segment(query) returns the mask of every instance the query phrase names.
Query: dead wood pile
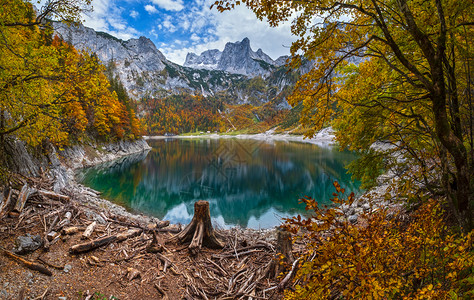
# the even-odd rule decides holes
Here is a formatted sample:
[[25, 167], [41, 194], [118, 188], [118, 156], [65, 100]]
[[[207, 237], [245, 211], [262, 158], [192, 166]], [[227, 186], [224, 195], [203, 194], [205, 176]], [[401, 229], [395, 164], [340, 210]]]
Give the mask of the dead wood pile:
[[[286, 241], [284, 245], [266, 241], [258, 232], [243, 234], [242, 229], [214, 230], [210, 222], [209, 205], [202, 201], [196, 203], [196, 213], [191, 223], [183, 230], [178, 226], [170, 226], [168, 221], [154, 224], [141, 224], [113, 215], [106, 211], [94, 211], [103, 222], [87, 218], [85, 212], [91, 208], [75, 200], [74, 195], [63, 195], [52, 192], [44, 182], [29, 178], [18, 178], [15, 183], [4, 189], [0, 201], [0, 224], [8, 224], [8, 231], [12, 233], [20, 228], [26, 230], [40, 224], [43, 243], [43, 253], [49, 251], [52, 245], [61, 241], [68, 244], [69, 253], [60, 253], [75, 259], [79, 259], [90, 268], [101, 268], [110, 263], [123, 267], [124, 272], [121, 280], [132, 281], [138, 278], [144, 284], [151, 284], [162, 299], [174, 299], [178, 290], [182, 299], [279, 299], [283, 288], [292, 286], [290, 280], [296, 269], [297, 263], [292, 257], [291, 243], [287, 243], [289, 236], [285, 234], [279, 234], [279, 240]], [[54, 277], [65, 266], [58, 266], [47, 261], [41, 253], [33, 262], [8, 250], [3, 248], [5, 255], [29, 268]], [[274, 261], [279, 256], [279, 252], [285, 252], [288, 258], [285, 262], [286, 269]], [[157, 266], [153, 268], [139, 268], [140, 263]], [[180, 288], [172, 287], [173, 283]]]

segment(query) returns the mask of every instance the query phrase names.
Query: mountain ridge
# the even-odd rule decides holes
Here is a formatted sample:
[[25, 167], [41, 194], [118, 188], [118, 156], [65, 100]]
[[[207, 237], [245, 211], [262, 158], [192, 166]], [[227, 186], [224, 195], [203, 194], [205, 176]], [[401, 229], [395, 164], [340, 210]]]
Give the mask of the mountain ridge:
[[[72, 26], [61, 23], [53, 23], [55, 33], [79, 50], [95, 53], [113, 76], [118, 77], [131, 97], [137, 100], [147, 97], [160, 97], [184, 92], [192, 94], [200, 94], [207, 96], [225, 93], [227, 98], [233, 103], [249, 103], [260, 104], [265, 103], [272, 99], [285, 88], [294, 84], [295, 78], [282, 63], [287, 58], [281, 57], [274, 61], [259, 48], [255, 53], [250, 46], [250, 40], [246, 38], [236, 43], [227, 43], [223, 52], [215, 49], [204, 51], [201, 55], [189, 54], [189, 59], [194, 59], [195, 63], [206, 67], [200, 68], [179, 65], [170, 61], [161, 53], [150, 39], [142, 37], [125, 41], [103, 32], [98, 32], [81, 24]], [[256, 82], [260, 88], [254, 89]], [[287, 103], [283, 106], [288, 107]]]
[[251, 48], [249, 39], [246, 37], [241, 41], [226, 43], [223, 51], [216, 49], [207, 50], [198, 55], [191, 52], [187, 54], [186, 59], [183, 66], [197, 69], [218, 70], [229, 72], [229, 73], [245, 75], [250, 77], [261, 76], [267, 77], [272, 70], [285, 64], [288, 56], [282, 56], [274, 60], [260, 48], [255, 53]]

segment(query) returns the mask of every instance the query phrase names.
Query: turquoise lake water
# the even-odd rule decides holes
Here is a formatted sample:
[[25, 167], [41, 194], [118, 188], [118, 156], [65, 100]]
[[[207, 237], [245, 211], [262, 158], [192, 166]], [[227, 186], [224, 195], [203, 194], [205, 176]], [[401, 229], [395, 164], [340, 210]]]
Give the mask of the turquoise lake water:
[[79, 171], [76, 176], [83, 184], [101, 192], [103, 197], [123, 206], [132, 211], [151, 215], [176, 223], [186, 224], [192, 219], [194, 202], [198, 200], [206, 200], [210, 202], [211, 217], [215, 225], [225, 228], [236, 225], [253, 228], [268, 228], [281, 224], [281, 218], [305, 213], [304, 206], [298, 203], [298, 199], [306, 195], [315, 198], [321, 203], [330, 204], [331, 195], [335, 190], [332, 184], [336, 179], [347, 192], [358, 192], [359, 184], [351, 180], [351, 176], [346, 171], [345, 166], [357, 157], [351, 152], [340, 152], [334, 148], [320, 147], [305, 143], [278, 141], [269, 142], [256, 140], [230, 139], [163, 139], [147, 141], [153, 147], [150, 151], [126, 157], [122, 159]]

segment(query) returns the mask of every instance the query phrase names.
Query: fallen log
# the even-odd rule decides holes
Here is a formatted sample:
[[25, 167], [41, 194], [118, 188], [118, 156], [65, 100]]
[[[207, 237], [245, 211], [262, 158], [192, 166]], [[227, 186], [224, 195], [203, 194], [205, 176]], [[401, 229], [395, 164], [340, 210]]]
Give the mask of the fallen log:
[[84, 243], [71, 246], [69, 250], [70, 254], [76, 254], [90, 251], [92, 250], [111, 243], [116, 241], [120, 242], [132, 237], [139, 235], [143, 231], [140, 229], [131, 229], [127, 231], [119, 233], [115, 235], [108, 236], [94, 240]]
[[203, 245], [210, 248], [223, 248], [225, 244], [213, 229], [210, 216], [209, 203], [208, 201], [202, 200], [195, 202], [194, 207], [195, 209], [193, 218], [183, 231], [171, 239], [176, 240], [181, 243], [190, 242], [188, 249], [192, 255], [196, 255], [200, 250]]
[[167, 232], [167, 229], [163, 230], [162, 228], [169, 226], [170, 222], [168, 221], [160, 221], [157, 223], [148, 224], [147, 226], [143, 226], [138, 224], [123, 221], [112, 218], [110, 218], [106, 217], [105, 219], [110, 222], [111, 222], [124, 226], [128, 227], [132, 227], [141, 229], [146, 232], [155, 231], [155, 230], [161, 232]]
[[6, 256], [7, 256], [18, 262], [22, 263], [25, 267], [29, 268], [29, 269], [37, 271], [48, 276], [52, 276], [52, 272], [43, 266], [37, 263], [30, 261], [19, 256], [7, 250], [1, 248]]
[[71, 227], [63, 228], [61, 232], [63, 233], [61, 234], [68, 235], [72, 235], [78, 232], [79, 232], [79, 227], [75, 226], [73, 226]]
[[111, 235], [113, 236], [108, 236], [101, 238], [85, 243], [74, 245], [70, 247], [69, 252], [73, 254], [84, 253], [82, 252], [87, 252], [105, 245], [107, 245], [117, 240], [117, 236], [115, 235]]
[[70, 199], [70, 197], [65, 195], [59, 194], [51, 191], [43, 190], [38, 190], [38, 194], [45, 197], [56, 200], [63, 201], [69, 201]]
[[69, 224], [71, 220], [72, 216], [72, 213], [68, 211], [68, 212], [65, 213], [64, 217], [65, 218], [61, 220], [58, 225], [58, 228], [61, 229], [65, 226]]
[[116, 236], [117, 236], [117, 242], [120, 242], [125, 240], [129, 238], [131, 238], [137, 236], [142, 233], [142, 229], [130, 229], [125, 232], [118, 233]]

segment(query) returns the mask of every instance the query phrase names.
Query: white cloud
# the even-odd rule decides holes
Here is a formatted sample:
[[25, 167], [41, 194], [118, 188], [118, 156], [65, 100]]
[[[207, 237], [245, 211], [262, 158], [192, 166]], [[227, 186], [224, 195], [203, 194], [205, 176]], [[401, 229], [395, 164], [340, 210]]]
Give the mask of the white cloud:
[[128, 23], [121, 16], [123, 9], [116, 5], [115, 0], [95, 0], [93, 4], [94, 9], [93, 13], [89, 13], [84, 16], [84, 25], [92, 28], [98, 31], [104, 31], [118, 38], [125, 40], [138, 37], [139, 33], [136, 29], [128, 25]]
[[187, 31], [190, 27], [191, 24], [190, 23], [188, 19], [185, 19], [181, 21], [180, 26], [183, 30]]
[[158, 13], [158, 11], [154, 6], [150, 5], [147, 5], [144, 7], [147, 12], [151, 14]]
[[176, 28], [170, 21], [166, 20], [162, 23], [162, 24], [165, 29], [169, 32], [173, 33], [176, 32], [177, 29]]
[[202, 39], [195, 33], [193, 33], [190, 38], [192, 41], [196, 42]]
[[183, 10], [184, 7], [183, 2], [182, 0], [152, 0], [152, 4], [153, 3], [159, 6], [159, 7], [169, 11], [179, 11]]
[[137, 19], [139, 17], [139, 13], [137, 11], [133, 10], [130, 12], [130, 16], [135, 19]]
[[[149, 18], [149, 24], [145, 34], [154, 40], [168, 59], [174, 62], [182, 64], [188, 52], [200, 53], [209, 49], [218, 49], [222, 51], [226, 43], [240, 41], [246, 36], [250, 39], [252, 48], [255, 52], [259, 47], [274, 59], [280, 56], [289, 54], [289, 47], [296, 38], [291, 36], [290, 29], [290, 21], [277, 28], [271, 28], [268, 23], [257, 19], [252, 11], [243, 6], [238, 6], [233, 10], [220, 13], [215, 9], [209, 9], [215, 0], [198, 0], [186, 3], [182, 0], [93, 0], [94, 11], [85, 17], [85, 25], [99, 31], [104, 31], [125, 40], [131, 38], [135, 38], [142, 34], [136, 28], [133, 20], [129, 18]], [[148, 13], [156, 11], [160, 13], [149, 17], [144, 13], [140, 16], [138, 6], [148, 7]], [[136, 8], [125, 12], [123, 1], [134, 4]], [[187, 42], [179, 45], [178, 40]], [[158, 15], [160, 19], [151, 19]], [[164, 13], [158, 9], [168, 10]]]
[[[218, 49], [222, 51], [226, 43], [240, 41], [247, 36], [250, 40], [252, 49], [255, 51], [260, 48], [272, 58], [276, 59], [280, 56], [289, 54], [289, 47], [296, 38], [291, 35], [291, 22], [286, 22], [275, 28], [270, 27], [267, 22], [258, 20], [255, 16], [254, 13], [244, 6], [238, 6], [233, 10], [220, 13], [214, 8], [210, 11], [209, 7], [215, 0], [201, 0], [201, 6], [195, 5], [189, 14], [187, 11], [183, 18], [191, 24], [189, 30], [193, 33], [191, 36], [192, 46], [185, 48], [179, 48], [172, 44], [166, 45], [162, 45], [160, 49], [168, 59], [179, 64], [183, 63], [188, 52], [193, 52], [199, 54], [204, 51], [210, 49]], [[201, 37], [201, 40], [194, 40], [193, 36]]]

